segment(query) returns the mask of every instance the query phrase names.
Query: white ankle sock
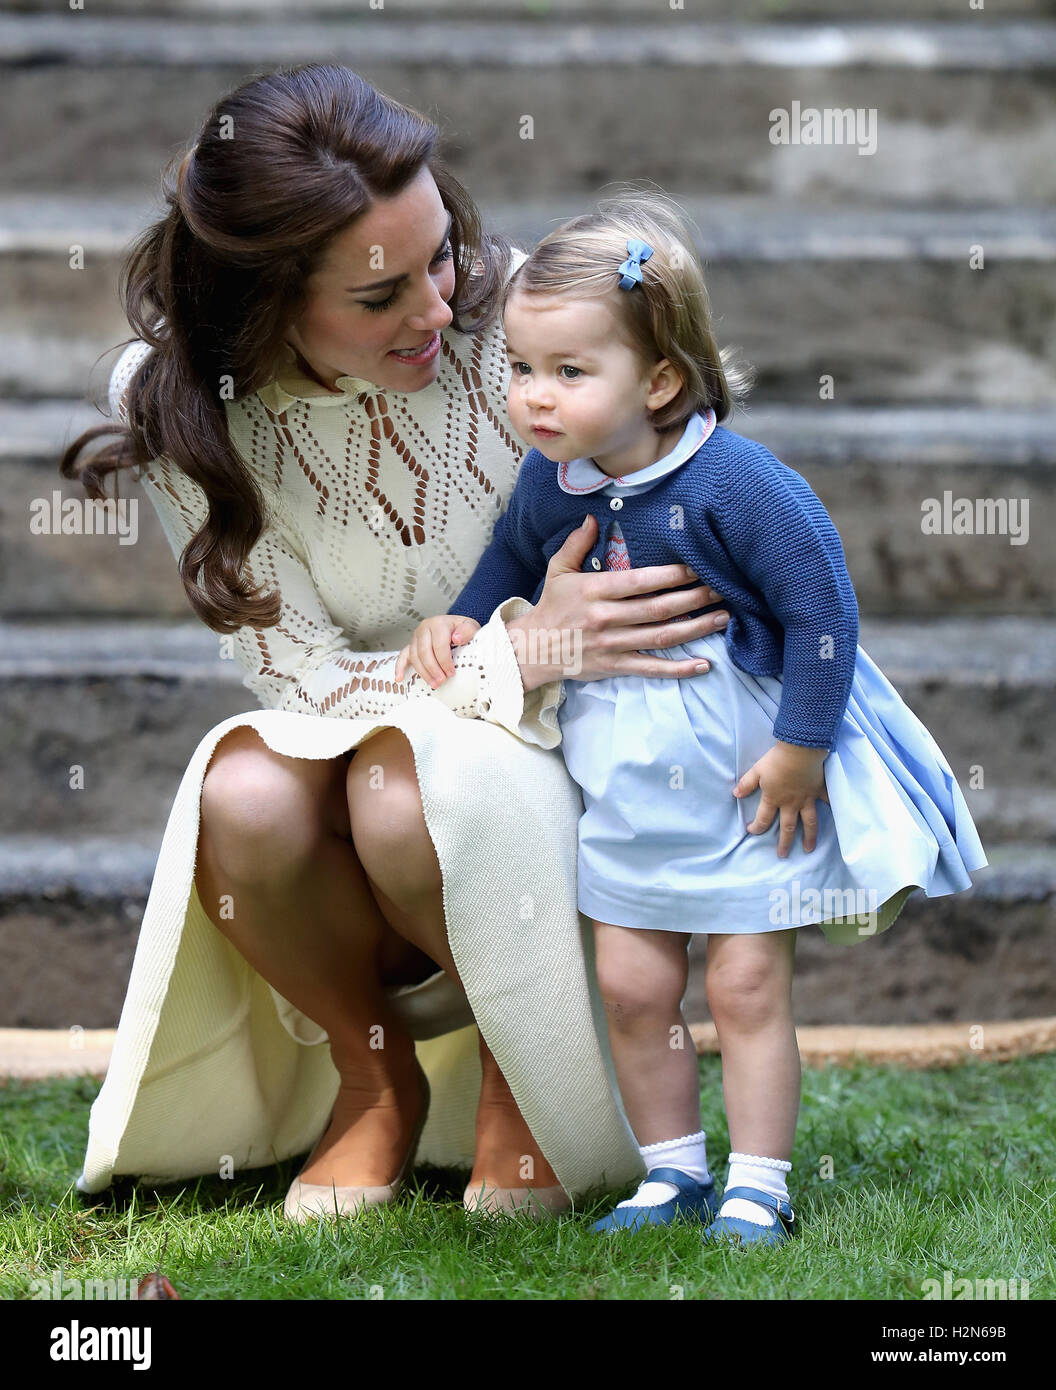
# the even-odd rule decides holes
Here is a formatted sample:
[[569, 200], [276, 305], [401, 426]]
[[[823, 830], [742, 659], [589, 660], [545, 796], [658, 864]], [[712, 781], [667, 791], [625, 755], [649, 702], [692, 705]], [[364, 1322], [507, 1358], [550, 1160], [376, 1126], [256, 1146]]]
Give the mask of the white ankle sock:
[[[793, 1168], [789, 1161], [735, 1152], [729, 1154], [729, 1169], [725, 1192], [740, 1186], [754, 1187], [787, 1201], [789, 1196], [785, 1177]], [[761, 1225], [774, 1225], [778, 1220], [776, 1212], [758, 1203], [742, 1198], [724, 1199], [719, 1216], [740, 1217]]]
[[[707, 1183], [710, 1178], [706, 1158], [706, 1136], [704, 1130], [694, 1134], [639, 1147], [647, 1171], [662, 1167], [671, 1167], [685, 1173], [699, 1183]], [[661, 1205], [678, 1195], [678, 1189], [672, 1183], [643, 1180], [635, 1194], [617, 1205], [621, 1207]]]

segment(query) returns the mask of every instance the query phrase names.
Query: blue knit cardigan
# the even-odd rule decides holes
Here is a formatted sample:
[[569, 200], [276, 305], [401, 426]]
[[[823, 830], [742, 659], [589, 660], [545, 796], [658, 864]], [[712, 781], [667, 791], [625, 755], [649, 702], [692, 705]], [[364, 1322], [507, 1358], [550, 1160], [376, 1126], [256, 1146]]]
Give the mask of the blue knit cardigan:
[[834, 749], [854, 676], [858, 638], [858, 607], [839, 535], [823, 505], [804, 478], [757, 443], [719, 426], [692, 456], [639, 496], [628, 490], [617, 510], [602, 489], [585, 495], [566, 494], [557, 481], [558, 465], [534, 447], [527, 453], [505, 511], [498, 518], [491, 541], [448, 613], [471, 617], [483, 625], [502, 601], [517, 594], [536, 604], [543, 588], [547, 563], [589, 511], [598, 519], [598, 535], [583, 570], [602, 570], [609, 521], [618, 518], [632, 568], [683, 562], [724, 598], [692, 612], [691, 617], [722, 607], [731, 615], [724, 635], [732, 661], [746, 673], [782, 677], [783, 692], [773, 730], [776, 739], [803, 746]]

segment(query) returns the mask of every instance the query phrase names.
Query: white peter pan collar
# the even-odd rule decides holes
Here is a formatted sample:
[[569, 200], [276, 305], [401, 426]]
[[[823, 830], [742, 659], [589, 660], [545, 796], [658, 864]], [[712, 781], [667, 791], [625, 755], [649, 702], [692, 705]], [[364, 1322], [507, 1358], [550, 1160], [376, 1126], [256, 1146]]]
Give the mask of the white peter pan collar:
[[712, 433], [716, 425], [715, 411], [710, 408], [702, 414], [698, 411], [691, 416], [679, 441], [670, 452], [645, 468], [628, 475], [613, 477], [603, 472], [591, 458], [579, 458], [557, 465], [557, 478], [560, 488], [567, 493], [579, 495], [592, 492], [610, 485], [615, 489], [628, 491], [647, 482], [652, 482], [672, 471], [692, 457]]
[[361, 393], [377, 393], [386, 389], [365, 379], [348, 376], [337, 377], [335, 391], [330, 391], [319, 382], [307, 376], [300, 368], [295, 351], [290, 343], [282, 343], [274, 379], [258, 390], [256, 394], [269, 409], [280, 412], [296, 401], [312, 400], [327, 403], [341, 403]]

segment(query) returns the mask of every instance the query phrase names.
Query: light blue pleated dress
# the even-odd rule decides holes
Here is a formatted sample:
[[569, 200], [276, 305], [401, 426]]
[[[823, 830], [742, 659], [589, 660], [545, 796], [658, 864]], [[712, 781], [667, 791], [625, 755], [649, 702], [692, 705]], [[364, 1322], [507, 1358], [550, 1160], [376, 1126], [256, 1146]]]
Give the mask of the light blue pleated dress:
[[[836, 745], [823, 764], [828, 803], [817, 800], [818, 832], [815, 850], [805, 853], [801, 821], [789, 856], [778, 858], [779, 816], [764, 834], [748, 834], [762, 791], [738, 799], [731, 794], [741, 776], [772, 747], [783, 679], [745, 673], [731, 660], [723, 632], [675, 646], [642, 651], [672, 661], [704, 657], [712, 664], [704, 675], [670, 679], [624, 675], [587, 681], [565, 680], [565, 700], [558, 713], [565, 764], [582, 791], [585, 809], [578, 826], [578, 906], [596, 921], [636, 928], [695, 933], [758, 933], [817, 923], [833, 943], [856, 944], [888, 928], [915, 887], [934, 898], [972, 888], [971, 871], [986, 867], [988, 861], [958, 783], [935, 740], [859, 644], [852, 688]], [[564, 471], [572, 492], [601, 491], [610, 497], [649, 487], [699, 449], [704, 421], [698, 414], [671, 453], [622, 482], [613, 481], [589, 459], [577, 459]], [[609, 522], [605, 569], [630, 567], [618, 521]]]

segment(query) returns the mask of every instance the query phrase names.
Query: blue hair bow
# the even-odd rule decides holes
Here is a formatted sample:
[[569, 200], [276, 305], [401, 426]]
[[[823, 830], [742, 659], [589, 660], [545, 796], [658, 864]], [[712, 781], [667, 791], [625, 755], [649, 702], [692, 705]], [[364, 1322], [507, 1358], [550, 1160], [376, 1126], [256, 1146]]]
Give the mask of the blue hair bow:
[[617, 269], [620, 275], [619, 288], [626, 290], [633, 289], [636, 284], [641, 284], [643, 279], [641, 262], [650, 258], [654, 249], [642, 240], [632, 238], [628, 240], [627, 245], [629, 256]]

